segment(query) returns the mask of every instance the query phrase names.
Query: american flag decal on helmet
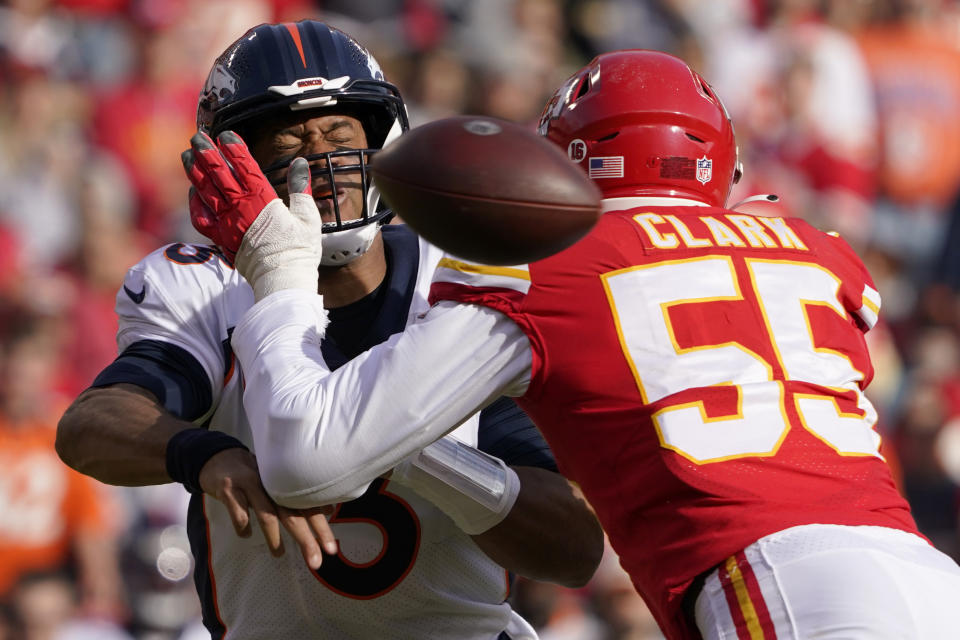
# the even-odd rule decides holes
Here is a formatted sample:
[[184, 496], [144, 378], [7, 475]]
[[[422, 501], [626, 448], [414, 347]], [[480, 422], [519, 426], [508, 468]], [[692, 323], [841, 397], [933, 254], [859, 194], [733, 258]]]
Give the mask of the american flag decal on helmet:
[[624, 156], [612, 156], [610, 157], [593, 157], [589, 158], [589, 163], [588, 176], [591, 178], [622, 178], [624, 175]]

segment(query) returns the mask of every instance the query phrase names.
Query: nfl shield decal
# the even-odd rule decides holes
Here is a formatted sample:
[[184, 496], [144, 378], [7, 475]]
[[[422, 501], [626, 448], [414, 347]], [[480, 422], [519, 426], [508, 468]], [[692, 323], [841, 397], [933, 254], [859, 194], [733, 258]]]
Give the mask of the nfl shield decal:
[[704, 185], [712, 179], [712, 160], [704, 156], [696, 161], [696, 179]]

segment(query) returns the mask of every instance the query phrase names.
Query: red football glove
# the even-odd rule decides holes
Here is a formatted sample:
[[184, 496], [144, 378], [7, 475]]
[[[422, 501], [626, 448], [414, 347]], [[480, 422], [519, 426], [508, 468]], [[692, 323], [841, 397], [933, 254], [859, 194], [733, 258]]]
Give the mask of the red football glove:
[[181, 157], [187, 176], [192, 184], [189, 200], [191, 222], [196, 230], [214, 242], [233, 261], [247, 229], [270, 202], [279, 197], [264, 175], [241, 138], [230, 130], [219, 134], [216, 146], [205, 133], [199, 132], [191, 138], [191, 149], [182, 153]]
[[257, 301], [275, 292], [286, 289], [300, 289], [317, 294], [317, 273], [322, 253], [323, 222], [312, 194], [309, 164], [303, 157], [294, 158], [286, 174], [290, 205], [285, 205], [268, 182], [241, 139], [234, 132], [220, 133], [216, 147], [204, 133], [197, 133], [191, 140], [191, 149], [182, 154], [182, 161], [193, 187], [190, 197], [191, 219], [195, 228], [215, 242], [233, 262], [236, 269], [251, 286]]

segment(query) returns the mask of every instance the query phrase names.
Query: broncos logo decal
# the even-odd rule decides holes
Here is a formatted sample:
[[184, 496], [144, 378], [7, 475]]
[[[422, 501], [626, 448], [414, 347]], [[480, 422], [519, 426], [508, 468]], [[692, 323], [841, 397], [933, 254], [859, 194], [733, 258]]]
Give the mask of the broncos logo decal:
[[227, 69], [223, 64], [216, 64], [212, 69], [205, 83], [202, 96], [202, 100], [208, 108], [213, 108], [221, 101], [235, 94], [237, 87], [237, 80]]

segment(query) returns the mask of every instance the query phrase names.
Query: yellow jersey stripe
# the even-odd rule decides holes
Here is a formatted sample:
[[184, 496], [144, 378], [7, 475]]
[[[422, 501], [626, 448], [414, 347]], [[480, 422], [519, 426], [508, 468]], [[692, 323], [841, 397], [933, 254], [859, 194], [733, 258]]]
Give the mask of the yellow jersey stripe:
[[498, 267], [468, 263], [445, 257], [438, 262], [438, 268], [446, 268], [470, 274], [492, 275], [495, 276], [516, 278], [528, 281], [530, 280], [529, 272], [526, 266], [504, 267]]

